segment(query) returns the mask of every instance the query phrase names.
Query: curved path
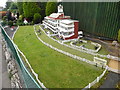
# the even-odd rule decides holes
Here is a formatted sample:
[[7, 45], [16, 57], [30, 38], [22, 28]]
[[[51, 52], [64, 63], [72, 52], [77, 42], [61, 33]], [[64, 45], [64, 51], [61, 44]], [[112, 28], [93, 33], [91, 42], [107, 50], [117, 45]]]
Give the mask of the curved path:
[[[2, 42], [0, 40], [0, 65], [1, 63], [0, 67], [1, 71], [0, 69], [0, 78], [1, 76], [0, 80], [1, 78], [0, 82], [1, 86], [0, 85], [0, 90], [3, 88], [10, 88], [11, 87], [10, 82], [9, 76], [7, 70], [7, 64], [5, 60], [5, 56], [3, 52], [1, 51], [3, 51], [2, 48]], [[1, 30], [0, 28], [0, 38], [2, 38], [2, 37], [1, 34], [2, 36]]]
[[[5, 60], [5, 55], [4, 55], [4, 52], [2, 52], [3, 50], [0, 50], [0, 54], [1, 56], [0, 57], [3, 57], [0, 59], [0, 68], [1, 70], [0, 71], [2, 71], [2, 72], [0, 72], [0, 77], [2, 77], [2, 78], [0, 78], [0, 90], [1, 90], [1, 88], [11, 88], [10, 79], [9, 79], [9, 75], [7, 70], [7, 64]], [[10, 30], [10, 28], [7, 28], [5, 30], [11, 39], [16, 29], [16, 27], [14, 28], [13, 32], [12, 30]], [[2, 42], [0, 41], [0, 49], [2, 49]], [[3, 38], [1, 37], [1, 30], [0, 30], [0, 38]], [[1, 66], [3, 66], [1, 67]], [[2, 79], [2, 80], [1, 80]], [[1, 84], [2, 83], [2, 84]]]

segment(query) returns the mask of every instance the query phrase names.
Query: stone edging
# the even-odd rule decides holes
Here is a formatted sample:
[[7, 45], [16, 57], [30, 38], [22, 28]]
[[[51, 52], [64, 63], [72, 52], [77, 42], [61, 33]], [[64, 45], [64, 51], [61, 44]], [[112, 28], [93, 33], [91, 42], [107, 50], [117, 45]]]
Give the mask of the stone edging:
[[11, 88], [22, 88], [21, 80], [20, 79], [17, 68], [15, 61], [15, 60], [12, 55], [10, 51], [10, 49], [8, 49], [6, 41], [3, 39], [2, 40], [3, 51], [5, 52], [5, 59], [7, 64], [7, 68], [9, 75], [9, 76], [11, 83]]

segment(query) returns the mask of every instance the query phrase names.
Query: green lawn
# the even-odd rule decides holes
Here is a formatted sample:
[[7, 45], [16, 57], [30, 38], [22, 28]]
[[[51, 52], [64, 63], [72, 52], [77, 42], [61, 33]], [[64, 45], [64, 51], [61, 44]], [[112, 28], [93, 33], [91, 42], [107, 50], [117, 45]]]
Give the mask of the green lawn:
[[[77, 50], [72, 49], [68, 47], [62, 45], [54, 41], [47, 36], [45, 34], [41, 29], [42, 33], [42, 34], [38, 36], [43, 40], [43, 41], [48, 43], [53, 46], [57, 48], [70, 53], [81, 57], [84, 58], [88, 59], [89, 60], [93, 61], [93, 57], [95, 56], [88, 54], [87, 54], [83, 52], [81, 52]], [[39, 29], [39, 26], [36, 26], [37, 29]]]
[[[48, 37], [45, 37], [46, 35], [44, 33], [39, 37], [44, 40], [42, 40], [54, 46], [55, 47], [59, 48], [59, 49], [65, 50], [65, 51], [72, 53], [72, 54], [75, 54], [79, 56], [90, 60], [93, 60], [93, 55], [87, 54], [87, 56], [86, 56], [86, 53], [84, 53], [76, 50], [74, 50], [75, 49], [71, 50], [71, 48], [66, 47], [62, 45], [60, 46], [59, 43], [56, 42], [55, 41], [48, 39]], [[85, 43], [79, 44], [77, 43], [79, 46], [83, 44], [85, 44], [85, 47], [89, 49], [93, 49], [93, 50], [96, 50], [94, 49], [94, 45], [91, 44], [91, 41], [87, 40], [88, 42], [86, 45]], [[102, 48], [100, 49], [100, 51], [98, 52], [98, 54], [106, 55], [109, 54], [108, 51], [102, 46]], [[67, 42], [65, 44], [70, 45], [70, 42]], [[40, 29], [38, 25], [36, 26], [37, 29]], [[56, 38], [57, 40], [60, 40]], [[42, 27], [41, 25], [40, 26]], [[46, 30], [46, 29], [45, 29]], [[50, 30], [49, 30], [50, 31]], [[55, 37], [55, 36], [54, 36]], [[45, 38], [44, 37], [45, 37]], [[44, 38], [44, 39], [43, 38]]]
[[[20, 26], [20, 27], [15, 35], [14, 40], [14, 41], [18, 46], [20, 49], [25, 55], [28, 59], [29, 62], [34, 70], [39, 76], [39, 78], [44, 84], [47, 88], [81, 88], [85, 87], [88, 83], [94, 80], [95, 78], [101, 74], [103, 70], [100, 69], [100, 68], [87, 64], [88, 63], [78, 61], [71, 58], [67, 56], [57, 52], [58, 51], [53, 50], [50, 48], [41, 43], [37, 38], [34, 32], [33, 27], [34, 26]], [[46, 37], [45, 39], [47, 39]]]

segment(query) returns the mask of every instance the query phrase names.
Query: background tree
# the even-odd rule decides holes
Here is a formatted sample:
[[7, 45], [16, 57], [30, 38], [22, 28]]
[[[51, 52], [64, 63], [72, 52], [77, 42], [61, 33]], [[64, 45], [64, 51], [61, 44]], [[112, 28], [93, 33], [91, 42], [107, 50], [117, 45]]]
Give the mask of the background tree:
[[17, 4], [17, 3], [12, 2], [9, 8], [10, 9], [18, 9]]
[[49, 16], [50, 14], [55, 12], [57, 8], [57, 2], [54, 2], [48, 1], [46, 5], [46, 12], [45, 10], [46, 16]]
[[36, 2], [24, 2], [23, 4], [23, 8], [24, 16], [30, 20], [31, 22], [33, 18], [33, 17], [35, 13], [40, 13], [41, 9], [41, 7], [40, 9]]
[[7, 16], [6, 14], [8, 21], [11, 20], [12, 20], [11, 13], [9, 9], [7, 12]]
[[35, 24], [39, 23], [41, 20], [41, 15], [39, 13], [35, 13], [34, 15], [34, 19], [33, 20]]
[[37, 2], [37, 3], [39, 7], [40, 9], [41, 7], [41, 13], [40, 11], [41, 19], [42, 20], [43, 20], [45, 16], [46, 3], [47, 2], [39, 2], [41, 1]]
[[6, 3], [6, 7], [5, 5], [6, 9], [9, 9], [10, 5], [11, 7], [12, 0], [8, 0]]
[[20, 15], [24, 14], [23, 13], [23, 2], [17, 2], [18, 10]]

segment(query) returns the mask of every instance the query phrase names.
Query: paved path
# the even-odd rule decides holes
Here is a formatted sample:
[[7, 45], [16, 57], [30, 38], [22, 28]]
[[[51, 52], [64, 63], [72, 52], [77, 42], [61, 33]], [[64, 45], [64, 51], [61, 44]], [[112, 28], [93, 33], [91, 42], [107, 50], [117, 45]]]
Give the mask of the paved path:
[[117, 84], [119, 80], [120, 82], [120, 74], [115, 73], [111, 72], [109, 74], [108, 72], [107, 79], [102, 83], [104, 84], [99, 87], [102, 88], [116, 88], [116, 84]]
[[0, 90], [2, 89], [2, 50], [1, 37], [1, 28], [0, 30]]
[[[1, 80], [0, 81], [1, 87], [0, 88], [6, 88], [10, 88], [11, 84], [10, 86], [10, 81], [9, 76], [7, 70], [7, 62], [6, 64], [4, 53], [3, 54], [2, 49], [1, 36], [1, 28], [0, 31], [0, 70], [1, 68], [0, 73], [0, 77], [3, 77], [1, 78], [0, 78]], [[0, 89], [0, 90], [1, 90], [2, 89]]]
[[[1, 88], [11, 88], [9, 76], [7, 69], [7, 64], [5, 60], [5, 56], [3, 51], [2, 53], [2, 46], [1, 41], [0, 42], [0, 77], [3, 77], [1, 78], [0, 78], [0, 90], [1, 90]], [[12, 31], [11, 32], [10, 28], [9, 28], [5, 29], [5, 30], [10, 37], [11, 39], [16, 28]], [[1, 40], [1, 29], [0, 31], [0, 40]]]

